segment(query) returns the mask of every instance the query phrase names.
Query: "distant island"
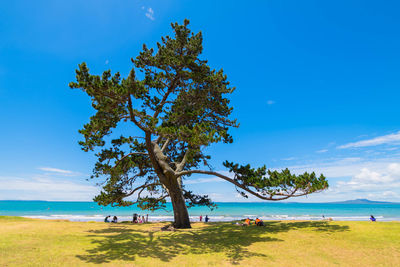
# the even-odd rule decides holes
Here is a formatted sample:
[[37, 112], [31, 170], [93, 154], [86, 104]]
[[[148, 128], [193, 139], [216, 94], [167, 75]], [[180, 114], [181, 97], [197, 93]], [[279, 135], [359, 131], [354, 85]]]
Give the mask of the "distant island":
[[397, 204], [399, 203], [392, 202], [378, 201], [374, 201], [366, 199], [357, 199], [353, 200], [349, 200], [336, 202], [329, 202], [327, 203], [338, 204]]

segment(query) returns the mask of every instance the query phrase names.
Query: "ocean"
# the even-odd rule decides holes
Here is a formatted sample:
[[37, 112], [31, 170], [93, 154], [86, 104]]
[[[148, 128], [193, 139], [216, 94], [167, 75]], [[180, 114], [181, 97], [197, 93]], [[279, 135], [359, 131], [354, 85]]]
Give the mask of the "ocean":
[[[258, 217], [264, 220], [321, 220], [323, 217], [341, 221], [345, 220], [360, 221], [368, 221], [371, 214], [379, 221], [400, 221], [400, 204], [395, 203], [391, 204], [352, 204], [318, 203], [258, 202], [248, 203], [226, 202], [216, 203], [219, 207], [212, 211], [206, 207], [196, 207], [188, 209], [191, 221], [198, 221], [200, 215], [208, 215], [211, 221], [227, 221], [240, 220], [249, 217], [252, 219]], [[141, 215], [149, 214], [149, 221], [173, 221], [173, 216], [171, 204], [167, 202], [167, 209], [154, 212], [145, 211], [141, 210], [135, 206], [127, 207], [103, 207], [99, 206], [94, 202], [69, 202], [47, 201], [0, 201], [0, 216], [19, 216], [32, 218], [49, 219], [64, 219], [72, 221], [103, 221], [105, 216], [110, 215], [119, 217], [119, 221], [132, 220], [132, 214], [137, 213]]]

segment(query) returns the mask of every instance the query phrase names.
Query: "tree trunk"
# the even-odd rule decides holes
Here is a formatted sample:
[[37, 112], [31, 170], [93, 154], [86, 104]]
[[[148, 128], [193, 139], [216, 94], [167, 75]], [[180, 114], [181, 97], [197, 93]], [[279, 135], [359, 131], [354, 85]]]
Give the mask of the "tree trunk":
[[149, 154], [156, 172], [159, 178], [161, 183], [166, 187], [172, 203], [174, 214], [174, 222], [173, 224], [174, 228], [180, 229], [191, 228], [189, 216], [184, 197], [183, 196], [181, 186], [181, 182], [179, 178], [175, 177], [175, 172], [169, 165], [167, 161], [167, 156], [164, 155], [160, 148], [158, 144], [150, 139], [151, 135], [146, 133], [146, 143]]
[[191, 226], [188, 212], [187, 208], [182, 192], [179, 188], [180, 187], [177, 187], [173, 189], [169, 189], [169, 193], [171, 200], [173, 208], [174, 216], [174, 225], [173, 223], [174, 228], [180, 229], [191, 228]]

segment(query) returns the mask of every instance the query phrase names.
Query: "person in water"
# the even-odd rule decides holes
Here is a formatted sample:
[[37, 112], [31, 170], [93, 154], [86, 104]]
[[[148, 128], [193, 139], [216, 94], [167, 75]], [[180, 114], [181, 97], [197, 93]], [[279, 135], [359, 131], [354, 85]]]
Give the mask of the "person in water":
[[372, 215], [371, 214], [370, 219], [373, 223], [374, 222], [376, 221], [376, 218]]
[[118, 220], [117, 216], [114, 216], [112, 222], [113, 223], [117, 223], [118, 221]]
[[104, 221], [105, 223], [109, 223], [111, 221], [107, 220], [112, 216], [108, 215], [110, 216], [105, 217]]

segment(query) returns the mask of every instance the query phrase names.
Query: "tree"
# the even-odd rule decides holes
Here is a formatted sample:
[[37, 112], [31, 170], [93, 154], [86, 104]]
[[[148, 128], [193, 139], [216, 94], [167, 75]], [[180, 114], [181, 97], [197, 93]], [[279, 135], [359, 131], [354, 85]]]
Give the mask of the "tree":
[[[280, 172], [267, 170], [265, 166], [253, 169], [250, 165], [241, 165], [226, 161], [222, 164], [233, 174], [229, 177], [213, 171], [208, 163], [210, 156], [204, 153], [204, 148], [214, 143], [220, 142], [229, 143], [233, 141], [227, 130], [233, 127], [238, 127], [237, 121], [229, 118], [232, 111], [227, 96], [234, 91], [222, 70], [214, 70], [207, 65], [207, 61], [199, 58], [202, 51], [202, 33], [193, 34], [188, 27], [189, 21], [185, 20], [182, 26], [177, 23], [171, 24], [175, 37], [165, 36], [157, 46], [157, 51], [143, 44], [143, 49], [137, 57], [131, 60], [134, 65], [127, 78], [122, 78], [118, 72], [112, 75], [110, 70], [104, 71], [102, 76], [91, 75], [86, 64], [82, 63], [76, 71], [76, 81], [69, 84], [70, 88], [80, 88], [91, 97], [92, 105], [96, 112], [79, 132], [84, 136], [84, 141], [79, 142], [84, 151], [96, 151], [97, 161], [94, 168], [92, 178], [105, 178], [101, 193], [93, 199], [100, 205], [110, 205], [126, 206], [136, 204], [141, 208], [153, 210], [164, 208], [168, 197], [172, 203], [174, 215], [174, 228], [191, 228], [187, 208], [196, 205], [215, 206], [208, 196], [197, 195], [185, 188], [184, 179], [193, 174], [213, 175], [234, 184], [244, 198], [250, 194], [262, 199], [275, 201], [310, 194], [327, 188], [328, 184], [324, 176], [317, 177], [314, 172], [310, 174], [294, 175], [287, 169]], [[112, 133], [119, 123], [132, 124], [141, 133], [136, 135], [127, 134], [115, 137]], [[201, 170], [201, 166], [208, 168]], [[138, 69], [140, 74], [136, 75]]]

